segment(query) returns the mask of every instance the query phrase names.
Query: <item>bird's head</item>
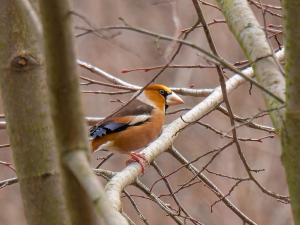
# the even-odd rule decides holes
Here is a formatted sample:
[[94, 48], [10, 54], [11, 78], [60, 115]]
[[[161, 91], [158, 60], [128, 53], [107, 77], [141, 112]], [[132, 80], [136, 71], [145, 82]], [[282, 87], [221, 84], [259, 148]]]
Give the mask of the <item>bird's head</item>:
[[167, 87], [163, 85], [153, 84], [155, 85], [149, 85], [139, 97], [140, 99], [150, 105], [157, 107], [162, 110], [166, 110], [169, 106], [182, 104], [184, 103], [182, 99], [176, 94], [173, 92]]

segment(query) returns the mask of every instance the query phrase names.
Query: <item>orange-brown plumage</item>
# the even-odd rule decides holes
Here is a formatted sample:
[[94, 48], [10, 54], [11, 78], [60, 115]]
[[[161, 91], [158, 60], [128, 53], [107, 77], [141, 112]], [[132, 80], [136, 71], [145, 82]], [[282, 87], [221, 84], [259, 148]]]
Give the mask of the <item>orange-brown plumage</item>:
[[162, 85], [149, 85], [141, 95], [128, 105], [102, 124], [93, 126], [90, 133], [93, 139], [91, 140], [92, 151], [104, 150], [108, 150], [115, 153], [125, 153], [131, 155], [134, 159], [129, 161], [137, 160], [141, 165], [143, 174], [145, 171], [144, 166], [137, 157], [145, 158], [137, 153], [133, 153], [131, 152], [145, 147], [150, 143], [157, 139], [161, 132], [164, 123], [166, 106], [181, 104], [184, 102], [167, 87]]

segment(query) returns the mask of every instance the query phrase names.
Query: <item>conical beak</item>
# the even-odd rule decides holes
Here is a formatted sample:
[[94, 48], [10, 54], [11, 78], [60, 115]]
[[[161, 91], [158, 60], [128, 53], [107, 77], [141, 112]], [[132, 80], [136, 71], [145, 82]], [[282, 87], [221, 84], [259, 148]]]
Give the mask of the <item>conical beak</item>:
[[167, 96], [166, 101], [166, 105], [170, 106], [175, 105], [183, 104], [184, 103], [182, 99], [176, 94], [173, 91], [171, 94]]

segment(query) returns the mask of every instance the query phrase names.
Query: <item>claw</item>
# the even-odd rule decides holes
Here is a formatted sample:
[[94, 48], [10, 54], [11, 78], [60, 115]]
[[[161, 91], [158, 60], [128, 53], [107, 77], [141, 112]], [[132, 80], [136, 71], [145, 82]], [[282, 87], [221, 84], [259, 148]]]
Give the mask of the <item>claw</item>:
[[137, 161], [135, 162], [137, 162], [141, 165], [142, 169], [142, 174], [143, 176], [146, 170], [145, 167], [145, 162], [147, 166], [147, 164], [150, 164], [146, 157], [144, 153], [140, 153], [130, 152], [128, 153], [126, 154], [128, 154], [133, 158], [130, 158], [130, 159], [126, 161], [126, 165], [127, 165], [131, 162]]

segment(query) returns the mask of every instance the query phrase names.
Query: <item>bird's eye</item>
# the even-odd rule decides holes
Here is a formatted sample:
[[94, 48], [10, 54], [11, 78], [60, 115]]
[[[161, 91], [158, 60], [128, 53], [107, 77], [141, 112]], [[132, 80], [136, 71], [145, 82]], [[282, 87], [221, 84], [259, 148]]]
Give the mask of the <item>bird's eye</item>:
[[162, 89], [159, 89], [158, 92], [162, 95], [166, 94], [164, 93], [166, 92]]

